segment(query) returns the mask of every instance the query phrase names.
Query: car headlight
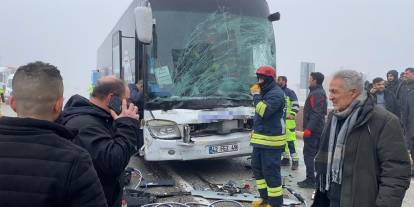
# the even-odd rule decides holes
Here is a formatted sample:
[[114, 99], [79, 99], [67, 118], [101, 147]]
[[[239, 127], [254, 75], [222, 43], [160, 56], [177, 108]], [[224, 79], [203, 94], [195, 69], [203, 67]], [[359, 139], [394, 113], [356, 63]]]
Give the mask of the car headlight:
[[181, 138], [181, 134], [179, 129], [177, 123], [167, 120], [149, 120], [145, 123], [148, 127], [149, 131], [153, 137], [160, 139], [179, 139]]

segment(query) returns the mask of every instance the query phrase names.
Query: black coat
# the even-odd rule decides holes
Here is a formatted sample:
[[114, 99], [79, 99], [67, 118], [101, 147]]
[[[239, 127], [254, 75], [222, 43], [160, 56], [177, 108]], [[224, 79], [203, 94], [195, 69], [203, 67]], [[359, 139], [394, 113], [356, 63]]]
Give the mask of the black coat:
[[[346, 141], [343, 164], [342, 180], [340, 196], [340, 207], [369, 207], [373, 206], [390, 207], [396, 207], [401, 206], [405, 193], [410, 184], [410, 160], [408, 155], [399, 120], [393, 115], [382, 107], [375, 106], [372, 100], [368, 99], [359, 113], [355, 126], [350, 132]], [[332, 114], [331, 112], [322, 135], [320, 147], [315, 159], [315, 165], [318, 181], [321, 182], [321, 175], [326, 173], [327, 149], [329, 138]], [[326, 193], [318, 189], [314, 202], [313, 207], [322, 207], [329, 206]]]
[[107, 206], [102, 188], [87, 151], [69, 141], [76, 135], [60, 125], [46, 121], [27, 118], [20, 118], [2, 117], [0, 120], [0, 206], [5, 207], [22, 207], [26, 206], [35, 207], [78, 207], [82, 206], [95, 207]]
[[[384, 92], [385, 108], [389, 111], [396, 115], [398, 117], [400, 117], [400, 113], [398, 101], [397, 101], [396, 97], [393, 92], [387, 89], [385, 89]], [[376, 104], [377, 98], [377, 94], [373, 94], [375, 102]]]
[[91, 155], [93, 163], [102, 184], [108, 204], [108, 206], [120, 206], [120, 200], [122, 196], [122, 176], [125, 168], [128, 164], [131, 156], [136, 152], [136, 138], [138, 134], [139, 125], [138, 121], [128, 117], [120, 118], [114, 121], [110, 114], [97, 106], [90, 103], [89, 100], [78, 95], [71, 97], [65, 106], [63, 113], [62, 111], [60, 122], [66, 126], [72, 128], [80, 130], [74, 142], [87, 150]]
[[387, 82], [386, 89], [388, 89], [390, 91], [396, 96], [399, 85], [400, 87], [401, 82], [397, 79], [396, 80], [391, 82]]
[[325, 121], [325, 117], [327, 113], [327, 99], [326, 94], [322, 86], [318, 84], [318, 86], [311, 88], [310, 87], [310, 92], [306, 100], [303, 115], [304, 113], [303, 122], [303, 129], [309, 129], [311, 130], [313, 135], [319, 135], [323, 132], [322, 131]]
[[414, 81], [413, 81], [408, 82], [406, 81], [402, 83], [397, 91], [397, 98], [400, 104], [401, 110], [401, 120], [404, 127], [405, 131], [406, 138], [410, 139], [410, 138], [414, 137], [414, 85]]
[[401, 82], [399, 79], [398, 72], [395, 70], [391, 70], [387, 72], [387, 78], [389, 74], [390, 76], [391, 74], [394, 78], [394, 80], [392, 81], [387, 81], [385, 86], [386, 88], [387, 89], [391, 91], [395, 96], [397, 93], [398, 88]]

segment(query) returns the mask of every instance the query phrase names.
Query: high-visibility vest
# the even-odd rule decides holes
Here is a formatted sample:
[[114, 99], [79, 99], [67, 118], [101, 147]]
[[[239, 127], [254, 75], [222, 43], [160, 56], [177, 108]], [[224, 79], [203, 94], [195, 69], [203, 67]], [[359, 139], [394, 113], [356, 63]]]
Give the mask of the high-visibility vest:
[[89, 83], [88, 90], [89, 95], [91, 95], [93, 91], [94, 87], [91, 83], [90, 85]]
[[[286, 96], [287, 113], [287, 115], [291, 115], [296, 116], [296, 112], [292, 110], [292, 102], [290, 97], [288, 96]], [[291, 129], [296, 128], [296, 120], [293, 119], [293, 120], [286, 118], [286, 127], [287, 129]]]

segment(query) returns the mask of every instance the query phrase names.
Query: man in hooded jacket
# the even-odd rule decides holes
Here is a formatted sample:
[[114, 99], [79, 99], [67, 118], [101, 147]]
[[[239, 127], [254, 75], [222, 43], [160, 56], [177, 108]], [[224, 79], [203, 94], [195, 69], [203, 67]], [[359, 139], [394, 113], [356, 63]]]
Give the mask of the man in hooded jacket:
[[255, 112], [253, 132], [251, 139], [251, 143], [253, 147], [252, 160], [252, 167], [257, 186], [261, 199], [253, 202], [252, 206], [256, 207], [260, 206], [273, 207], [278, 207], [283, 205], [283, 193], [280, 168], [281, 156], [286, 144], [285, 129], [285, 121], [286, 113], [285, 96], [283, 90], [275, 83], [276, 73], [274, 68], [270, 66], [262, 66], [256, 70], [258, 83], [252, 86], [251, 91], [254, 100]]
[[[60, 118], [60, 122], [68, 127], [79, 130], [78, 136], [75, 138], [74, 143], [86, 149], [91, 155], [93, 163], [103, 187], [107, 202], [109, 207], [115, 206], [117, 207], [121, 206], [122, 193], [123, 187], [123, 173], [125, 168], [128, 164], [131, 156], [136, 152], [136, 142], [138, 134], [139, 125], [138, 120], [138, 108], [131, 103], [127, 107], [127, 101], [129, 94], [128, 87], [124, 84], [122, 80], [112, 76], [107, 76], [100, 79], [93, 90], [90, 100], [78, 95], [72, 96], [66, 104]], [[122, 110], [119, 115], [109, 107], [110, 100], [116, 96], [122, 100]]]
[[395, 70], [391, 70], [387, 72], [387, 76], [386, 89], [390, 91], [396, 96], [398, 87], [399, 87], [400, 83], [399, 77], [398, 74], [399, 73]]
[[333, 104], [334, 110], [329, 114], [327, 123], [322, 133], [320, 145], [315, 161], [315, 165], [317, 177], [317, 187], [313, 207], [369, 207], [373, 206], [392, 207], [401, 206], [406, 191], [410, 183], [410, 161], [406, 150], [401, 127], [396, 116], [382, 107], [375, 105], [371, 97], [364, 91], [362, 74], [356, 71], [346, 70], [338, 72], [334, 75], [329, 87], [330, 94], [329, 98]]

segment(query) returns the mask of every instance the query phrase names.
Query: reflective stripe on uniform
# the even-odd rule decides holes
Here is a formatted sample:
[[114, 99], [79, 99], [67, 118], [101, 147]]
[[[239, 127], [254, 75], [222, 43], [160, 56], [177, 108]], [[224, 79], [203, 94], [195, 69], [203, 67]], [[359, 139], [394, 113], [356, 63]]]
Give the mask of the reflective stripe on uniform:
[[260, 180], [256, 180], [256, 183], [257, 189], [267, 189], [267, 184], [265, 180], [266, 179], [258, 179]]
[[274, 136], [269, 136], [253, 133], [251, 139], [251, 143], [256, 144], [267, 146], [275, 146], [273, 147], [284, 146], [286, 143], [286, 135]]
[[283, 190], [282, 186], [277, 187], [273, 188], [269, 187], [267, 188], [268, 196], [269, 197], [278, 197], [283, 196]]
[[[291, 156], [293, 161], [298, 161], [299, 159], [298, 153], [293, 153], [289, 156]], [[296, 147], [296, 142], [295, 144], [295, 149]]]
[[296, 128], [296, 121], [294, 120], [288, 120], [290, 119], [286, 120], [286, 126], [287, 130], [289, 130], [295, 128]]
[[260, 114], [258, 115], [262, 117], [263, 117], [264, 114], [267, 106], [263, 101], [260, 101], [256, 106], [256, 113]]
[[291, 109], [291, 111], [295, 112], [296, 114], [299, 110], [299, 105], [298, 101], [292, 101], [291, 104], [292, 104]]

